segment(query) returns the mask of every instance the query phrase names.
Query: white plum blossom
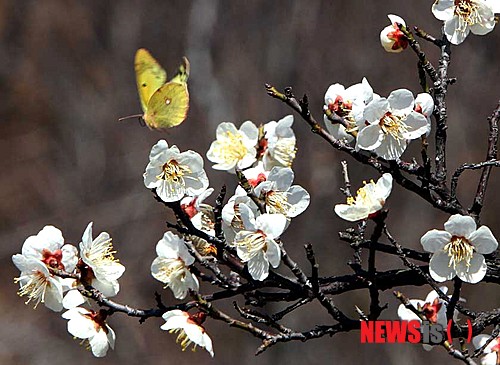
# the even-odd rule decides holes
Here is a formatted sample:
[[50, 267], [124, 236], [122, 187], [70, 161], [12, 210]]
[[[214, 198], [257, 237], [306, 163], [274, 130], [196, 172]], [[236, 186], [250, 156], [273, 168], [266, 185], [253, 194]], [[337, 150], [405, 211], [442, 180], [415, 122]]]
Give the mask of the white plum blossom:
[[375, 183], [373, 180], [367, 183], [357, 191], [356, 197], [347, 197], [347, 204], [337, 204], [334, 209], [335, 213], [341, 218], [353, 222], [368, 218], [377, 212], [381, 210], [391, 192], [393, 179], [391, 173], [384, 173], [380, 179]]
[[63, 313], [62, 317], [68, 320], [68, 332], [75, 337], [81, 339], [86, 340], [92, 352], [95, 357], [105, 357], [109, 347], [114, 348], [116, 336], [113, 330], [105, 321], [107, 315], [104, 310], [97, 312], [80, 307], [75, 307]]
[[452, 44], [457, 45], [462, 43], [471, 31], [477, 35], [484, 35], [490, 32], [494, 29], [495, 23], [494, 11], [498, 11], [498, 4], [492, 5], [494, 1], [488, 0], [436, 0], [432, 6], [432, 12], [438, 20], [444, 21], [444, 31], [447, 38]]
[[206, 316], [202, 311], [194, 315], [189, 315], [189, 313], [179, 310], [172, 310], [163, 314], [162, 318], [167, 322], [160, 327], [160, 328], [171, 333], [178, 333], [177, 342], [181, 344], [182, 351], [185, 351], [189, 345], [193, 344], [193, 351], [199, 346], [205, 349], [213, 358], [214, 355], [212, 341], [201, 324], [204, 320]]
[[278, 121], [270, 121], [263, 126], [263, 136], [259, 141], [259, 153], [263, 155], [263, 161], [265, 170], [270, 171], [274, 166], [291, 167], [296, 155], [296, 138], [292, 128], [293, 122], [293, 115], [288, 115]]
[[284, 215], [289, 219], [297, 216], [306, 210], [310, 202], [310, 197], [308, 192], [302, 187], [298, 185], [292, 186], [294, 175], [293, 170], [289, 168], [274, 167], [270, 172], [266, 181], [262, 182], [254, 189], [254, 193], [259, 197], [263, 199], [265, 203], [267, 213], [279, 213]]
[[392, 24], [383, 29], [380, 34], [380, 40], [383, 47], [387, 52], [396, 53], [402, 52], [408, 45], [408, 41], [405, 35], [399, 28], [397, 24], [401, 24], [403, 27], [407, 27], [405, 21], [400, 17], [389, 13], [388, 17]]
[[434, 280], [441, 282], [452, 279], [457, 275], [463, 282], [473, 283], [477, 283], [481, 281], [486, 274], [487, 268], [483, 254], [489, 254], [496, 250], [498, 246], [498, 242], [488, 227], [482, 226], [476, 229], [476, 224], [473, 218], [457, 214], [450, 217], [444, 225], [445, 231], [433, 229], [422, 236], [421, 243], [425, 251], [433, 253], [430, 260], [429, 269], [430, 274]]
[[204, 163], [202, 157], [196, 152], [189, 150], [181, 153], [176, 145], [169, 147], [165, 140], [159, 140], [152, 148], [149, 157], [149, 162], [143, 175], [145, 186], [150, 189], [154, 189], [158, 195], [163, 201], [168, 202], [179, 201], [186, 195], [197, 195], [203, 191], [208, 187], [209, 183], [207, 176], [203, 168]]
[[[447, 325], [446, 308], [446, 302], [441, 299], [436, 291], [432, 290], [424, 300], [416, 299], [409, 299], [410, 303], [417, 309], [421, 310], [423, 314], [430, 323], [437, 323], [442, 325], [444, 329]], [[408, 321], [415, 320], [422, 321], [412, 310], [406, 308], [404, 304], [401, 304], [398, 308], [398, 315], [401, 320]], [[449, 288], [442, 286], [444, 287], [440, 287], [441, 291], [446, 294]]]
[[22, 248], [21, 254], [13, 255], [12, 259], [17, 268], [21, 271], [21, 275], [14, 280], [20, 284], [19, 296], [28, 296], [27, 303], [33, 301], [36, 307], [41, 301], [45, 306], [54, 311], [59, 311], [63, 309], [63, 293], [71, 288], [75, 281], [74, 279], [63, 279], [52, 274], [51, 270], [59, 270], [71, 273], [75, 268], [78, 259], [76, 247], [68, 244], [64, 244], [64, 239], [60, 230], [52, 226], [45, 226], [38, 234], [28, 237], [25, 241]]
[[50, 268], [61, 270], [71, 273], [74, 269], [78, 260], [76, 247], [69, 244], [64, 244], [64, 239], [60, 230], [53, 226], [45, 226], [38, 234], [27, 238], [24, 243], [21, 251], [23, 256], [41, 261]]
[[426, 136], [430, 135], [431, 129], [431, 117], [434, 110], [434, 100], [429, 93], [419, 93], [415, 100], [415, 105], [414, 110], [421, 114], [425, 117], [427, 121], [427, 125]]
[[118, 279], [123, 275], [125, 268], [114, 256], [115, 252], [112, 244], [110, 235], [106, 232], [102, 232], [93, 240], [92, 229], [93, 222], [90, 222], [83, 233], [80, 245], [81, 258], [88, 268], [83, 268], [84, 274], [82, 274], [84, 280], [88, 281], [93, 287], [100, 291], [106, 296], [110, 297], [116, 295], [119, 290], [119, 286]]
[[41, 301], [48, 308], [57, 312], [63, 310], [63, 284], [60, 278], [52, 275], [45, 264], [39, 260], [33, 259], [29, 259], [22, 255], [17, 254], [12, 257], [13, 262], [21, 272], [20, 276], [14, 280], [21, 285], [18, 294], [20, 296], [28, 296], [27, 304], [33, 301], [35, 309]]
[[234, 174], [235, 168], [242, 169], [251, 166], [256, 160], [257, 148], [259, 134], [258, 129], [251, 121], [245, 121], [238, 130], [233, 123], [225, 122], [218, 125], [216, 132], [216, 140], [211, 145], [207, 154], [207, 158], [216, 164], [211, 167], [217, 170], [225, 170]]
[[194, 263], [195, 259], [189, 252], [186, 247], [184, 240], [170, 232], [166, 232], [161, 240], [157, 243], [156, 252], [158, 256], [151, 265], [151, 273], [154, 278], [163, 283], [171, 289], [176, 299], [183, 300], [187, 295], [189, 290], [199, 291], [199, 283], [195, 275], [190, 272], [188, 267]]
[[[484, 355], [480, 358], [481, 365], [498, 365], [500, 358], [500, 337], [497, 337], [488, 344], [483, 351]], [[478, 349], [483, 347], [491, 337], [491, 336], [481, 334], [473, 337], [472, 341], [475, 348]]]
[[[372, 92], [374, 91], [365, 77], [362, 82], [351, 86], [346, 89], [344, 86], [338, 83], [331, 85], [327, 90], [324, 97], [325, 101], [324, 110], [325, 111], [324, 120], [328, 132], [338, 139], [344, 139], [350, 142], [354, 139], [353, 134], [357, 133], [358, 125], [363, 122], [363, 114], [365, 106], [375, 98], [380, 97]], [[343, 118], [350, 127], [348, 132], [344, 126], [339, 123], [333, 123], [328, 119], [327, 112], [334, 113]]]
[[[215, 236], [215, 219], [213, 207], [208, 204], [203, 203], [206, 198], [211, 195], [214, 190], [213, 188], [209, 188], [197, 196], [192, 196], [186, 197], [181, 200], [181, 207], [188, 216], [193, 224], [194, 227], [201, 231], [205, 232], [211, 236]], [[199, 253], [204, 256], [212, 255], [217, 253], [216, 247], [208, 242], [206, 240], [195, 235], [191, 235], [189, 238], [192, 242]]]
[[427, 118], [414, 110], [415, 103], [413, 95], [409, 90], [404, 89], [400, 89], [392, 92], [387, 99], [383, 98], [375, 99], [366, 106], [363, 117], [367, 125], [358, 132], [356, 144], [356, 148], [375, 152], [379, 156], [388, 160], [397, 160], [402, 155], [406, 148], [409, 140], [418, 138], [427, 131]]
[[237, 250], [237, 254], [242, 261], [247, 263], [249, 272], [253, 279], [261, 281], [265, 280], [269, 273], [269, 263], [274, 268], [278, 268], [281, 258], [281, 252], [279, 246], [275, 240], [282, 234], [286, 227], [287, 221], [286, 217], [281, 214], [264, 214], [260, 215], [255, 218], [254, 214], [248, 206], [243, 204], [239, 205], [241, 217], [244, 229], [240, 230], [236, 235], [233, 244]]

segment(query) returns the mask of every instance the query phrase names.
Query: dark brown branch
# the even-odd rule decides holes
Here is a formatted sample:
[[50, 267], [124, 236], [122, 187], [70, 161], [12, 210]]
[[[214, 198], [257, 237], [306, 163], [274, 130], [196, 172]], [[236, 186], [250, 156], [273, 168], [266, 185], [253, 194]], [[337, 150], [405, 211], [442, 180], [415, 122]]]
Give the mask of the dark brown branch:
[[[498, 157], [498, 140], [499, 132], [498, 125], [500, 118], [500, 100], [496, 108], [493, 113], [488, 119], [489, 125], [488, 147], [486, 160], [496, 160]], [[482, 209], [492, 166], [485, 166], [480, 179], [474, 201], [469, 210], [470, 214], [478, 221], [479, 219], [479, 215]]]
[[437, 71], [438, 77], [434, 82], [434, 96], [435, 104], [434, 115], [436, 119], [436, 136], [435, 134], [436, 152], [435, 162], [436, 164], [435, 177], [438, 182], [438, 186], [444, 190], [446, 186], [447, 171], [446, 170], [446, 152], [447, 130], [447, 109], [445, 100], [448, 86], [448, 69], [451, 57], [451, 49], [449, 41], [443, 36], [441, 48], [441, 52], [438, 69]]
[[376, 225], [370, 239], [370, 244], [368, 262], [368, 277], [370, 281], [369, 291], [370, 295], [370, 312], [368, 316], [369, 320], [376, 320], [380, 315], [383, 309], [379, 303], [379, 295], [377, 283], [376, 268], [376, 244], [380, 238], [382, 234], [383, 230], [385, 226], [385, 220], [387, 216], [387, 211], [380, 211], [377, 216], [373, 218]]

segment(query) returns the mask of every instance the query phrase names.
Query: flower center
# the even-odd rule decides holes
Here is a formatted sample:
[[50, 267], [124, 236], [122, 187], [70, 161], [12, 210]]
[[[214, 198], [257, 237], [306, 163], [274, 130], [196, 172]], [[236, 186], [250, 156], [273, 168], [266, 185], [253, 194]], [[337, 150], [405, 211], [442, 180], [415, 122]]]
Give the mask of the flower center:
[[42, 251], [42, 255], [43, 257], [41, 261], [46, 265], [51, 268], [60, 270], [64, 270], [65, 268], [62, 262], [62, 251], [63, 250], [59, 249], [53, 252], [47, 249], [43, 249]]
[[225, 139], [216, 149], [217, 154], [220, 155], [221, 158], [225, 163], [243, 159], [246, 155], [248, 151], [243, 142], [242, 137], [240, 133], [234, 134], [228, 130], [225, 134]]
[[[373, 180], [369, 180], [371, 181], [367, 184], [366, 181], [362, 182], [366, 185], [360, 188], [359, 188], [356, 194], [356, 197], [347, 197], [347, 204], [350, 205], [362, 205], [367, 206], [374, 205], [374, 201], [372, 196], [367, 192], [367, 186], [370, 185], [375, 186], [375, 182]], [[381, 199], [379, 204], [384, 205], [385, 202]]]
[[402, 31], [399, 28], [395, 22], [392, 26], [396, 29], [394, 31], [387, 33], [387, 37], [393, 41], [394, 41], [394, 43], [391, 48], [394, 50], [399, 49], [401, 48], [406, 49], [408, 45], [408, 41], [406, 37]]
[[101, 328], [105, 333], [109, 332], [107, 327], [106, 324], [105, 320], [107, 316], [107, 312], [102, 309], [97, 312], [90, 310], [90, 313], [82, 315], [88, 318], [94, 322], [94, 327], [97, 333]]
[[429, 321], [433, 323], [437, 323], [437, 316], [440, 309], [441, 309], [442, 303], [441, 304], [437, 298], [431, 303], [425, 303], [422, 308], [422, 310], [424, 314]]
[[194, 217], [198, 212], [198, 211], [195, 206], [197, 201], [197, 198], [194, 198], [190, 203], [186, 204], [181, 204], [181, 209], [187, 214], [190, 219]]
[[350, 101], [344, 101], [344, 100], [339, 94], [334, 101], [328, 104], [328, 109], [343, 118], [351, 114], [352, 108], [352, 102]]
[[113, 250], [112, 239], [110, 238], [106, 240], [98, 240], [94, 241], [90, 249], [86, 252], [82, 252], [88, 260], [92, 262], [95, 266], [104, 265], [108, 265], [112, 263], [117, 263], [120, 261], [114, 258], [115, 251]]
[[466, 23], [462, 26], [464, 27], [468, 25], [470, 26], [481, 22], [481, 18], [478, 10], [479, 6], [472, 0], [455, 0], [455, 7], [454, 11], [455, 15], [459, 17], [462, 22]]
[[451, 241], [444, 246], [444, 251], [448, 253], [449, 258], [449, 266], [453, 266], [454, 270], [457, 264], [462, 263], [460, 262], [465, 261], [467, 267], [471, 266], [470, 265], [470, 261], [473, 256], [474, 248], [466, 238], [459, 236], [452, 236]]
[[162, 266], [158, 275], [162, 282], [167, 283], [167, 286], [164, 288], [168, 287], [168, 284], [176, 278], [181, 280], [185, 275], [185, 264], [182, 259], [178, 258], [179, 259], [164, 259], [164, 264]]
[[262, 182], [266, 181], [266, 177], [264, 173], [259, 173], [257, 177], [253, 179], [247, 179], [249, 183], [252, 187], [255, 187]]
[[291, 210], [292, 206], [287, 200], [287, 194], [284, 192], [271, 191], [266, 194], [265, 201], [267, 206], [269, 206], [269, 213], [273, 214], [278, 213], [288, 216], [288, 212]]
[[241, 247], [245, 247], [246, 251], [250, 253], [254, 253], [260, 251], [258, 250], [266, 249], [266, 235], [261, 231], [257, 231], [255, 232], [248, 232], [244, 237], [244, 238], [239, 241], [235, 240], [234, 244]]
[[403, 118], [399, 117], [395, 115], [388, 111], [379, 121], [379, 125], [385, 135], [389, 135], [397, 141], [400, 142], [406, 140], [401, 134], [408, 131], [409, 127], [404, 123]]
[[162, 168], [162, 172], [157, 177], [157, 179], [162, 179], [167, 181], [171, 183], [179, 183], [184, 185], [184, 176], [192, 171], [187, 166], [181, 165], [175, 160], [171, 160], [164, 164]]

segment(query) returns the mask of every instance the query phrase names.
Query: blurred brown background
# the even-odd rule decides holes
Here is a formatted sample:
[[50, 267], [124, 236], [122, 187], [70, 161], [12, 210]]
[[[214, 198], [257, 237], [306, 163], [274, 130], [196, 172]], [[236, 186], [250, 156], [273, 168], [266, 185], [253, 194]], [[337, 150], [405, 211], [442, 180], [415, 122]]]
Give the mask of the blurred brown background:
[[[25, 239], [50, 223], [62, 229], [66, 241], [77, 244], [88, 221], [94, 221], [94, 234], [104, 230], [111, 234], [120, 259], [128, 269], [120, 281], [122, 288], [115, 300], [142, 308], [154, 306], [153, 292], [162, 286], [150, 276], [149, 266], [155, 255], [154, 246], [165, 230], [165, 220], [170, 216], [143, 185], [142, 176], [151, 147], [159, 139], [205, 154], [221, 121], [241, 122], [249, 119], [257, 123], [280, 119], [291, 111], [283, 104], [267, 96], [263, 86], [267, 81], [278, 87], [293, 86], [298, 96], [307, 91], [316, 118], [321, 119], [323, 96], [328, 86], [336, 81], [350, 86], [366, 76], [377, 93], [385, 95], [401, 86], [419, 92], [415, 55], [410, 51], [395, 55], [384, 52], [378, 40], [380, 30], [389, 24], [386, 13], [394, 13], [436, 35], [441, 25], [430, 12], [432, 1], [271, 1], [267, 0], [245, 1], [216, 0], [132, 1], [0, 0], [0, 172], [0, 243], [2, 286], [0, 293], [0, 364], [111, 364], [206, 363], [229, 364], [340, 364], [440, 363], [453, 361], [441, 348], [426, 354], [418, 345], [359, 345], [359, 332], [302, 343], [280, 344], [256, 358], [252, 355], [260, 343], [248, 334], [210, 320], [206, 326], [214, 342], [215, 360], [203, 351], [181, 353], [174, 336], [159, 330], [162, 320], [152, 318], [142, 325], [123, 315], [114, 315], [109, 322], [117, 334], [116, 351], [110, 351], [105, 359], [96, 359], [68, 335], [65, 320], [42, 305], [35, 311], [22, 303], [12, 279], [19, 274], [9, 258], [20, 250]], [[349, 226], [333, 214], [332, 207], [342, 199], [339, 161], [345, 157], [314, 135], [298, 117], [293, 126], [298, 139], [295, 182], [305, 187], [313, 196], [310, 208], [293, 222], [283, 238], [293, 257], [306, 266], [302, 245], [312, 241], [319, 258], [322, 275], [349, 273], [346, 263], [352, 251], [336, 238], [338, 230]], [[449, 167], [452, 172], [460, 163], [481, 161], [485, 156], [488, 117], [500, 98], [500, 28], [484, 37], [470, 36], [462, 46], [453, 49], [450, 74], [460, 80], [449, 91]], [[171, 75], [184, 54], [191, 60], [191, 108], [186, 123], [165, 133], [153, 132], [131, 120], [119, 124], [116, 118], [140, 112], [133, 70], [133, 56], [138, 47], [147, 47]], [[419, 248], [419, 237], [431, 228], [440, 228], [448, 217], [396, 186], [388, 203], [390, 224], [395, 237], [407, 246]], [[463, 293], [472, 309], [486, 309], [498, 304], [500, 295], [497, 285], [465, 285]], [[482, 221], [500, 238], [497, 211], [500, 206], [498, 172], [493, 172]], [[299, 330], [311, 329], [316, 323], [331, 323], [322, 308], [312, 305], [286, 319], [287, 324]], [[367, 309], [367, 291], [338, 296], [335, 301], [347, 314], [354, 315], [353, 304]], [[460, 196], [467, 206], [472, 199], [479, 172], [466, 172], [461, 181]], [[363, 179], [378, 178], [374, 170], [350, 162], [352, 183], [358, 187]], [[212, 170], [208, 161], [206, 167], [212, 185], [217, 191], [224, 182], [234, 188], [233, 176]], [[383, 318], [395, 318], [396, 301], [388, 291], [381, 298], [390, 305]], [[400, 267], [398, 260], [380, 255], [378, 268]], [[425, 297], [428, 288], [405, 288], [409, 297]], [[424, 43], [430, 59], [436, 63], [439, 50]], [[402, 158], [420, 157], [416, 144]], [[173, 300], [168, 290], [163, 295], [168, 302]]]

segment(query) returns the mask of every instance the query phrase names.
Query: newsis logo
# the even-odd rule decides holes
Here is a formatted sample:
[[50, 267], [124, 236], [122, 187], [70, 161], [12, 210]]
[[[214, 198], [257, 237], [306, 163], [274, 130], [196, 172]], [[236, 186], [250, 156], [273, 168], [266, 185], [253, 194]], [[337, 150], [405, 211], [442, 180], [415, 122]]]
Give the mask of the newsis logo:
[[[451, 344], [452, 340], [451, 332], [452, 322], [450, 319], [446, 328], [439, 324], [426, 321], [413, 320], [409, 321], [390, 321], [379, 320], [375, 321], [361, 321], [360, 343], [374, 343], [378, 344], [387, 343], [420, 343], [432, 345], [440, 345], [446, 338]], [[470, 343], [472, 335], [472, 325], [469, 319], [467, 322], [469, 328], [469, 332], [467, 342]]]

